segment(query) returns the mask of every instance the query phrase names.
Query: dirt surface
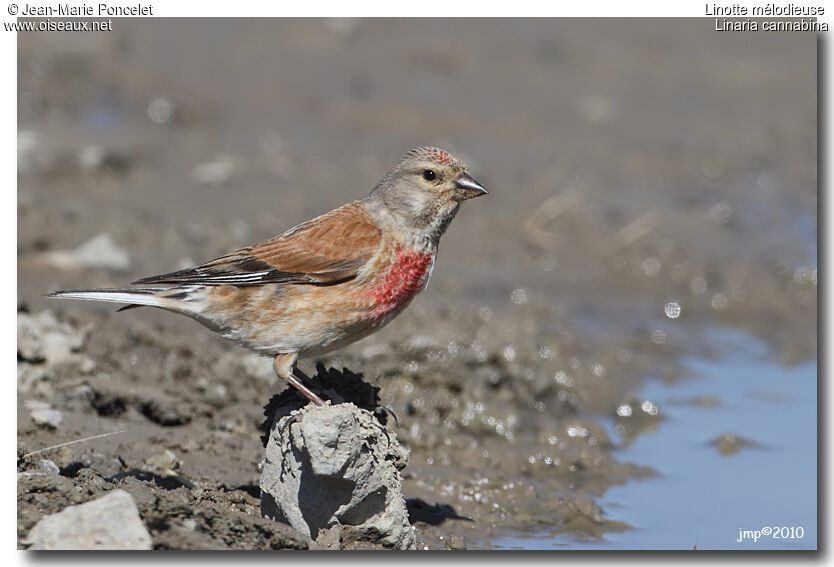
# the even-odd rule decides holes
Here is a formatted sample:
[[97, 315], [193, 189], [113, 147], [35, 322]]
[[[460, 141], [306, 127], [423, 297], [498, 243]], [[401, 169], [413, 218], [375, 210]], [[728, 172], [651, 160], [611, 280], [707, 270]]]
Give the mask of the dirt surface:
[[[599, 504], [608, 487], [655, 474], [646, 464], [621, 462], [616, 450], [663, 423], [663, 408], [638, 396], [641, 382], [681, 379], [684, 357], [711, 355], [706, 332], [717, 326], [735, 327], [768, 342], [774, 359], [789, 365], [816, 355], [816, 39], [811, 34], [716, 34], [708, 21], [508, 20], [114, 20], [114, 32], [97, 34], [19, 34], [18, 321], [18, 540], [46, 515], [121, 487], [133, 496], [157, 548], [309, 548], [310, 540], [258, 514], [263, 408], [281, 389], [269, 362], [224, 341], [191, 320], [150, 309], [116, 313], [111, 305], [54, 301], [39, 296], [50, 289], [121, 286], [137, 278], [186, 267], [266, 238], [368, 192], [389, 166], [412, 146], [434, 143], [457, 154], [491, 193], [465, 205], [443, 239], [437, 265], [427, 290], [385, 330], [321, 360], [301, 362], [310, 375], [317, 365], [361, 374], [399, 418], [396, 435], [411, 452], [403, 487], [418, 540], [425, 548], [485, 548], [497, 535], [545, 533], [591, 539], [629, 528]], [[113, 432], [119, 433], [34, 454], [54, 445]], [[77, 247], [102, 234], [108, 235], [78, 253]]]

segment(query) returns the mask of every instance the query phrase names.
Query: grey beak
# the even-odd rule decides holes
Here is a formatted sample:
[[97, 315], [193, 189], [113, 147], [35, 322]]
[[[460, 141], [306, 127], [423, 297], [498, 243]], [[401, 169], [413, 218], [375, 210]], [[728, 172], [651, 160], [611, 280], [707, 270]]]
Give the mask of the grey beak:
[[457, 189], [455, 195], [455, 199], [459, 201], [485, 195], [489, 192], [477, 181], [467, 173], [462, 173], [455, 181], [455, 185]]

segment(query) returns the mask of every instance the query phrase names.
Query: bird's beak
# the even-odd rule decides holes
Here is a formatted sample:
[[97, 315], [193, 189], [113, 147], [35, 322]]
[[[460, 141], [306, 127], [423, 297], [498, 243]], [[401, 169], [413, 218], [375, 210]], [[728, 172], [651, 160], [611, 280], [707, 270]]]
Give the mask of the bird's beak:
[[467, 173], [463, 172], [455, 181], [455, 186], [456, 190], [452, 198], [457, 201], [461, 201], [476, 197], [482, 196], [488, 193], [482, 185]]

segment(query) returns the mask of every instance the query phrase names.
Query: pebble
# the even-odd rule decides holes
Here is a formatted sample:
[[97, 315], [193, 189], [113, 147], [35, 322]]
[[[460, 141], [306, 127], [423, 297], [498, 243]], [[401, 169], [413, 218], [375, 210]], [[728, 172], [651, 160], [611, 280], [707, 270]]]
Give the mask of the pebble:
[[60, 512], [43, 518], [29, 533], [25, 543], [29, 544], [29, 549], [38, 550], [150, 550], [152, 546], [151, 536], [141, 519], [134, 498], [126, 491], [117, 489], [98, 499], [81, 505], [67, 507]]
[[50, 409], [44, 410], [35, 410], [31, 412], [31, 416], [34, 422], [38, 425], [47, 427], [53, 429], [57, 429], [63, 419], [63, 414], [60, 410]]
[[445, 547], [446, 550], [466, 550], [464, 538], [458, 535], [451, 535], [446, 542]]
[[58, 320], [52, 312], [47, 310], [33, 315], [18, 312], [17, 321], [17, 350], [19, 359], [27, 362], [40, 363], [45, 362], [51, 366], [78, 357], [74, 352], [82, 347], [86, 339], [87, 329], [79, 329], [67, 323]]
[[72, 257], [81, 266], [86, 268], [103, 269], [119, 272], [127, 272], [131, 265], [129, 255], [127, 251], [114, 243], [112, 236], [108, 233], [101, 233], [82, 244], [72, 251]]
[[226, 387], [221, 384], [216, 384], [207, 388], [205, 395], [206, 402], [218, 408], [225, 406], [228, 400], [228, 392]]
[[730, 456], [734, 455], [743, 449], [757, 446], [758, 445], [754, 442], [734, 433], [724, 433], [712, 440], [712, 445], [716, 447], [723, 456]]
[[110, 233], [101, 233], [73, 249], [57, 250], [45, 252], [37, 256], [36, 260], [53, 267], [64, 270], [91, 269], [102, 269], [120, 273], [127, 272], [131, 265], [129, 254], [125, 249], [116, 245]]
[[166, 450], [150, 457], [145, 460], [146, 464], [165, 473], [172, 471], [178, 467], [179, 463], [178, 459], [175, 453], [167, 449]]
[[43, 459], [39, 461], [38, 467], [43, 470], [52, 474], [60, 474], [60, 468], [52, 461], [47, 459]]
[[37, 400], [27, 400], [23, 405], [30, 410], [30, 414], [33, 420], [37, 425], [55, 429], [59, 426], [63, 419], [63, 413], [59, 410], [53, 409], [48, 403]]

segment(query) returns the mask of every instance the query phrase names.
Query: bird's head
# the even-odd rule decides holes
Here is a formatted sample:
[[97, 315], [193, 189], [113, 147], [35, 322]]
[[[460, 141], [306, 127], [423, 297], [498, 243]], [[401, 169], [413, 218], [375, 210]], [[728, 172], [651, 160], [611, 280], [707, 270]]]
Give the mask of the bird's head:
[[459, 160], [444, 150], [432, 147], [421, 147], [410, 150], [381, 180], [366, 199], [366, 205], [380, 222], [391, 223], [398, 229], [420, 233], [436, 241], [441, 236], [456, 213], [462, 201], [487, 194], [483, 186], [468, 174], [466, 166]]

